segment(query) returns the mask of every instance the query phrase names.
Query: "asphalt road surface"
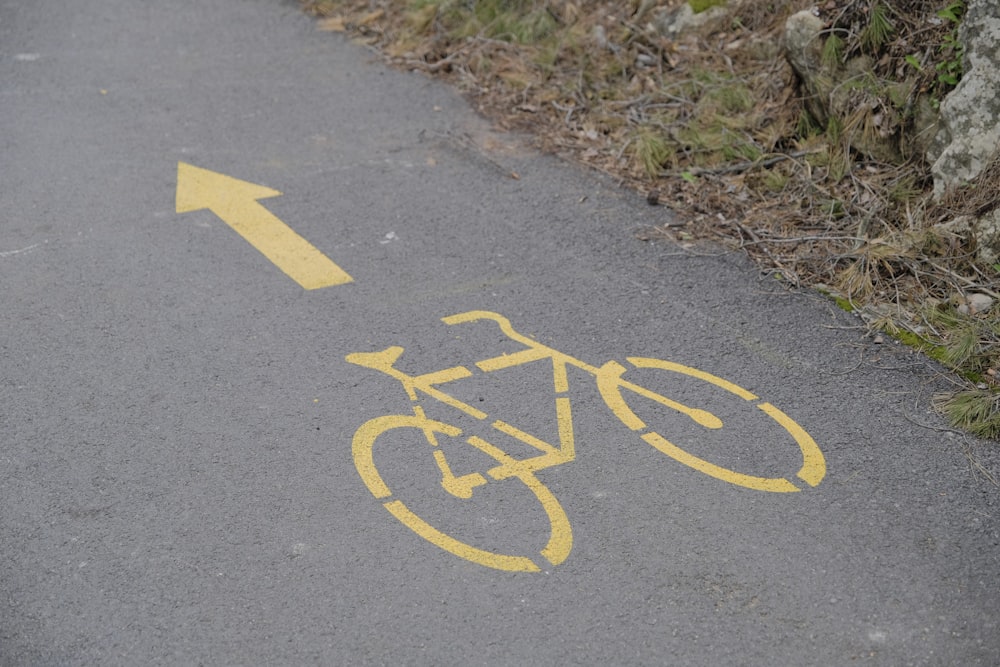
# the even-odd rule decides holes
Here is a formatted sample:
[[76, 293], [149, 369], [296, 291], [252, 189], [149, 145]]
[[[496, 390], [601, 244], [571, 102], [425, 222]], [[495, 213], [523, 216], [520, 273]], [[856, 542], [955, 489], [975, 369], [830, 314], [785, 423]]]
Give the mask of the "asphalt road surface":
[[875, 344], [856, 320], [817, 295], [790, 290], [734, 253], [707, 245], [680, 247], [648, 233], [669, 214], [597, 175], [534, 153], [523, 139], [493, 132], [454, 91], [417, 74], [388, 70], [361, 46], [317, 30], [293, 3], [276, 0], [33, 0], [0, 0], [0, 663], [5, 665], [302, 664], [527, 665], [1000, 665], [1000, 460], [996, 446], [952, 433], [927, 405], [947, 383], [930, 362], [890, 342]]

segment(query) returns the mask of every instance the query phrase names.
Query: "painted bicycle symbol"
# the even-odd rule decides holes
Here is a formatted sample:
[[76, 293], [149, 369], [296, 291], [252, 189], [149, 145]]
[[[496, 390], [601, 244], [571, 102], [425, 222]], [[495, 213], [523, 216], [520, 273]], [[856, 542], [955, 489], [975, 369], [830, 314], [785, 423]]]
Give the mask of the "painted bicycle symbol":
[[[628, 404], [639, 396], [682, 416], [708, 432], [724, 428], [722, 420], [712, 412], [685, 405], [623, 378], [628, 369], [616, 360], [595, 367], [516, 332], [507, 318], [490, 311], [469, 311], [441, 319], [447, 326], [483, 321], [494, 322], [507, 337], [524, 348], [474, 363], [479, 372], [486, 374], [546, 360], [551, 363], [559, 443], [548, 442], [510, 423], [494, 418], [440, 388], [475, 374], [463, 365], [417, 375], [406, 374], [395, 366], [405, 349], [395, 346], [377, 352], [349, 354], [347, 362], [382, 372], [400, 382], [411, 401], [413, 414], [383, 415], [367, 421], [354, 434], [352, 448], [355, 466], [369, 490], [393, 516], [421, 537], [444, 550], [475, 563], [500, 570], [536, 572], [541, 569], [534, 559], [540, 556], [553, 567], [565, 561], [573, 546], [571, 523], [559, 500], [536, 474], [542, 470], [574, 461], [576, 454], [568, 369], [575, 368], [593, 376], [602, 399], [613, 414], [642, 440], [669, 457], [704, 474], [735, 485], [766, 492], [793, 492], [801, 490], [793, 478], [813, 488], [825, 477], [826, 467], [822, 452], [808, 433], [781, 410], [731, 382], [696, 369], [656, 358], [627, 357], [632, 368], [665, 371], [701, 381], [734, 396], [752, 410], [758, 410], [789, 435], [801, 452], [801, 468], [786, 477], [758, 476], [724, 467], [686, 451], [652, 428]], [[472, 544], [470, 538], [458, 539], [420, 516], [389, 487], [376, 465], [375, 447], [381, 436], [398, 430], [410, 431], [417, 437], [405, 440], [432, 455], [442, 488], [450, 498], [469, 500], [491, 484], [515, 481], [522, 484], [542, 507], [548, 524], [547, 543], [538, 553], [505, 553]], [[466, 435], [460, 427], [428, 417], [423, 404], [430, 398], [491, 427], [494, 443], [476, 435]], [[455, 472], [441, 445], [444, 439], [471, 447], [493, 462], [486, 470]], [[495, 443], [510, 437], [526, 446], [533, 454], [520, 458]]]

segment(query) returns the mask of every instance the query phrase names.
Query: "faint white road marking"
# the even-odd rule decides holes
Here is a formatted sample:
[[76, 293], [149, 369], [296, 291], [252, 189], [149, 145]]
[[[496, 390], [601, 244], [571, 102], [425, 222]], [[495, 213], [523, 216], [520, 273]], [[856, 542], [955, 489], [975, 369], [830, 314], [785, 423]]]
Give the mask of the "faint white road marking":
[[30, 246], [21, 249], [8, 251], [0, 251], [0, 257], [4, 257], [11, 256], [23, 253], [28, 252], [39, 247], [43, 243], [37, 243]]

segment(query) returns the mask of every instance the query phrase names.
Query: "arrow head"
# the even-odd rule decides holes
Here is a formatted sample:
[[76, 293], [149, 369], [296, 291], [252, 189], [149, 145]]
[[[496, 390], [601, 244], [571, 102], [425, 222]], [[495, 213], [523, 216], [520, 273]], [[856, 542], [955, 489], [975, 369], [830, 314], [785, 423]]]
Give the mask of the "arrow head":
[[282, 195], [279, 191], [185, 163], [179, 161], [177, 175], [176, 212], [181, 213], [199, 210], [207, 208], [217, 213], [223, 210], [230, 210], [235, 206], [245, 206], [249, 201]]

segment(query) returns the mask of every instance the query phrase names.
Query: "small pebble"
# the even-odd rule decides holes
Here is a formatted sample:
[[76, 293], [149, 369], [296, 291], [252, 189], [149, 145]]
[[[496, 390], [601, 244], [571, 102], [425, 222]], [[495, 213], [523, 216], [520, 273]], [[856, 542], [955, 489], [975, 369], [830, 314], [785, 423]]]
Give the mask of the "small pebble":
[[993, 300], [989, 295], [978, 293], [971, 293], [966, 296], [969, 308], [974, 313], [982, 313], [987, 311], [993, 306]]

